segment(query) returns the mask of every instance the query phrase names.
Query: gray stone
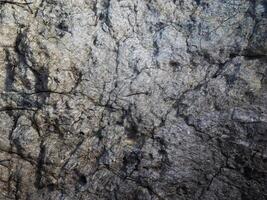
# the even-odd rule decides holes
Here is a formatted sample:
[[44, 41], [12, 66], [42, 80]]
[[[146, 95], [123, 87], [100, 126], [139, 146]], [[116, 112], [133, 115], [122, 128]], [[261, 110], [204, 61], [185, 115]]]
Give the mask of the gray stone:
[[266, 0], [102, 0], [34, 0], [0, 1], [0, 199], [43, 200], [137, 199], [144, 200], [190, 200], [194, 199], [217, 200], [265, 200], [267, 196], [267, 60], [267, 4]]

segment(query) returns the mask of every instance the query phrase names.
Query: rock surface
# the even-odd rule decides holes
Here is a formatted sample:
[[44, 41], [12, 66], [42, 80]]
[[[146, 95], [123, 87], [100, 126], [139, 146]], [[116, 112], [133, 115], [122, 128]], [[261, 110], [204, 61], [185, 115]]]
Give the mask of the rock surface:
[[261, 0], [31, 0], [0, 0], [0, 199], [33, 200], [102, 200], [106, 199], [153, 200], [265, 200], [267, 196], [267, 0]]

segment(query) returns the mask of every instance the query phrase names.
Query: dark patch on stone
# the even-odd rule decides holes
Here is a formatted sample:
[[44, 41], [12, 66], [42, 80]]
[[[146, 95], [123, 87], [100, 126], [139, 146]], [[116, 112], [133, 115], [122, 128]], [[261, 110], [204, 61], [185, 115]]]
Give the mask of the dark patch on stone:
[[79, 184], [83, 186], [87, 184], [87, 179], [85, 175], [81, 174], [80, 176], [79, 174], [79, 181], [78, 179]]
[[195, 0], [196, 3], [199, 7], [200, 3], [201, 0]]
[[6, 57], [5, 59], [7, 63], [6, 66], [6, 73], [5, 86], [5, 90], [8, 91], [12, 91], [13, 88], [13, 84], [15, 79], [15, 66], [10, 59], [10, 53], [7, 49], [6, 51], [5, 49]]
[[38, 189], [40, 189], [44, 187], [44, 183], [43, 185], [42, 180], [44, 169], [44, 164], [46, 156], [46, 148], [41, 142], [40, 146], [40, 150], [38, 158], [38, 164], [37, 162], [36, 172], [35, 187]]

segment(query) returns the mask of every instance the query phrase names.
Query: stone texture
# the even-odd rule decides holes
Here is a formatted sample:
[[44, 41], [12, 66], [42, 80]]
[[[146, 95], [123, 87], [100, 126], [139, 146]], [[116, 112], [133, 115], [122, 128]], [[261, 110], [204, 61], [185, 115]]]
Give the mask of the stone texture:
[[111, 199], [170, 200], [265, 200], [267, 196], [267, 35], [267, 0], [64, 0], [0, 0], [0, 199], [31, 200], [79, 200]]

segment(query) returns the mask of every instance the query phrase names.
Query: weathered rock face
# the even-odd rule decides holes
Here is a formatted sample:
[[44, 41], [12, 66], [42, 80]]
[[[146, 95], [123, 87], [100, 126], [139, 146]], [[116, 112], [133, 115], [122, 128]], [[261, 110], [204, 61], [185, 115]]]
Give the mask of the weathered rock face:
[[0, 1], [0, 187], [0, 199], [33, 200], [37, 199], [74, 200], [109, 199], [174, 200], [265, 200], [267, 196], [267, 12], [267, 0], [70, 0], [33, 0], [30, 4], [26, 0]]

